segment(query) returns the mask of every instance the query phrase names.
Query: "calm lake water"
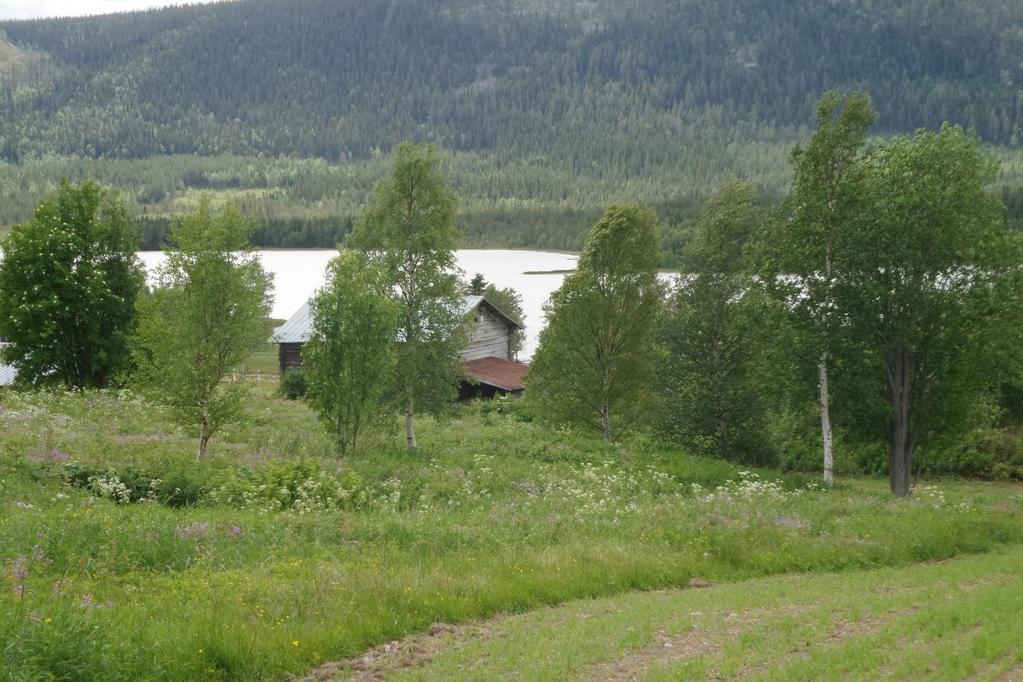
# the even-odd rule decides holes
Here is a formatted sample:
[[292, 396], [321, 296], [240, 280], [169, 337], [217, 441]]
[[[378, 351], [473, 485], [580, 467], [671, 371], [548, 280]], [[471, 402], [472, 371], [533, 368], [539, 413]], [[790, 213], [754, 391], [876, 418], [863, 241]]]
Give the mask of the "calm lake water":
[[[528, 359], [535, 350], [539, 333], [545, 323], [542, 307], [549, 297], [561, 284], [566, 270], [574, 270], [579, 256], [572, 254], [520, 250], [461, 250], [456, 252], [457, 264], [468, 280], [477, 272], [499, 287], [512, 287], [522, 296], [525, 315], [526, 339], [520, 358]], [[325, 281], [325, 268], [330, 259], [338, 254], [332, 250], [268, 250], [258, 252], [265, 269], [273, 275], [275, 289], [272, 315], [276, 318], [286, 319], [302, 306]], [[150, 273], [163, 259], [163, 252], [141, 252], [140, 257]], [[538, 272], [547, 274], [525, 274], [529, 272]]]

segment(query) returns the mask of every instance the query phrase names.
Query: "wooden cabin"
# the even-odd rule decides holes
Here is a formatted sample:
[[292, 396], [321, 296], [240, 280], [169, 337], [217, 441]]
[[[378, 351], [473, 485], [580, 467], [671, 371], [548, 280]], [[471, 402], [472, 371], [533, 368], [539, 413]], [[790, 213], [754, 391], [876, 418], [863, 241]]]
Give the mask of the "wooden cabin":
[[[473, 397], [492, 397], [498, 394], [519, 394], [525, 387], [522, 379], [528, 366], [515, 360], [512, 348], [512, 335], [521, 328], [518, 323], [481, 296], [465, 296], [463, 312], [471, 326], [467, 346], [459, 353], [466, 370], [467, 379], [460, 388], [460, 397], [465, 399]], [[281, 372], [303, 366], [302, 349], [311, 336], [313, 323], [310, 305], [306, 303], [275, 332], [273, 339], [279, 346], [279, 364]]]

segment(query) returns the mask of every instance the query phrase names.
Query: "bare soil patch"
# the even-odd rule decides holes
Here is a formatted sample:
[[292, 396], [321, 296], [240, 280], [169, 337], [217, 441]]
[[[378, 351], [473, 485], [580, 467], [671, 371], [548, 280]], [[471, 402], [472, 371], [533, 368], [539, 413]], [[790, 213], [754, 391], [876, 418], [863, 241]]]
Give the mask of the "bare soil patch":
[[[443, 652], [460, 649], [469, 642], [490, 637], [491, 627], [497, 618], [482, 622], [478, 622], [456, 626], [444, 623], [435, 623], [424, 633], [378, 645], [354, 659], [326, 663], [309, 672], [306, 676], [299, 678], [300, 682], [324, 682], [346, 678], [362, 682], [381, 680], [390, 672], [422, 666]], [[501, 615], [498, 619], [508, 618]]]

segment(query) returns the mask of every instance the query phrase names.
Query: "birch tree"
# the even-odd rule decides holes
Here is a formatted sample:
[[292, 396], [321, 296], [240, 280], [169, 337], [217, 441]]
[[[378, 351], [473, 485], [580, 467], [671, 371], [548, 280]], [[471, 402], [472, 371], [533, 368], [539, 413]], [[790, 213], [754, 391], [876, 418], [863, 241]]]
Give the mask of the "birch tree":
[[398, 305], [391, 300], [388, 282], [378, 267], [368, 265], [355, 252], [345, 251], [329, 264], [327, 283], [312, 300], [313, 334], [303, 350], [305, 370], [308, 383], [308, 399], [334, 437], [341, 455], [356, 452], [360, 436], [384, 414], [381, 404], [393, 378]]
[[211, 210], [208, 200], [203, 200], [197, 212], [181, 221], [173, 231], [166, 261], [158, 270], [158, 283], [152, 293], [140, 300], [140, 321], [136, 344], [139, 382], [160, 400], [170, 405], [182, 422], [199, 426], [197, 460], [206, 454], [209, 441], [223, 425], [236, 417], [242, 406], [245, 388], [242, 384], [226, 384], [222, 379], [267, 338], [265, 322], [270, 312], [271, 283], [256, 254], [246, 251], [251, 225], [237, 208], [229, 208], [218, 214]]
[[546, 305], [547, 327], [541, 332], [539, 345], [527, 377], [527, 393], [548, 419], [594, 429], [609, 443], [649, 416], [655, 321], [664, 292], [657, 278], [659, 249], [655, 214], [635, 206], [611, 206], [590, 232], [575, 272], [571, 273]]
[[827, 484], [833, 483], [833, 431], [831, 411], [832, 395], [830, 368], [836, 322], [834, 288], [840, 273], [836, 271], [835, 254], [836, 244], [849, 229], [855, 214], [856, 199], [851, 178], [864, 153], [865, 138], [876, 117], [868, 96], [858, 91], [846, 96], [830, 90], [822, 96], [817, 105], [817, 129], [806, 147], [797, 146], [793, 152], [794, 186], [790, 202], [791, 213], [774, 236], [773, 251], [775, 255], [768, 276], [770, 282], [795, 285], [781, 288], [790, 305], [810, 332], [816, 346], [813, 353], [817, 365], [818, 401], [822, 437], [824, 479]]
[[414, 420], [417, 410], [430, 409], [454, 397], [462, 370], [458, 355], [464, 334], [463, 287], [459, 280], [454, 254], [458, 237], [454, 221], [458, 202], [446, 178], [438, 169], [440, 158], [435, 146], [403, 143], [394, 149], [391, 174], [376, 185], [370, 205], [359, 219], [350, 245], [365, 252], [369, 261], [382, 269], [399, 307], [396, 384], [405, 415], [406, 442], [409, 449], [417, 449]]

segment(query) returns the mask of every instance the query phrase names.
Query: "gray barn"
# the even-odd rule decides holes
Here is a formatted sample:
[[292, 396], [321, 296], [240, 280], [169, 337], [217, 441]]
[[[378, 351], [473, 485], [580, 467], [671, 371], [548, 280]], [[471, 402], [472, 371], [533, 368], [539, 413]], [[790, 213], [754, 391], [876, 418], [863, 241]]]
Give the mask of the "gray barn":
[[[466, 398], [475, 395], [491, 396], [497, 393], [520, 393], [524, 387], [522, 378], [528, 366], [514, 360], [511, 344], [512, 336], [521, 326], [482, 296], [465, 296], [463, 314], [471, 320], [469, 341], [460, 354], [470, 381], [463, 385], [461, 395]], [[312, 335], [312, 318], [310, 306], [307, 302], [275, 332], [273, 339], [279, 346], [279, 363], [281, 372], [302, 366], [302, 348]]]

